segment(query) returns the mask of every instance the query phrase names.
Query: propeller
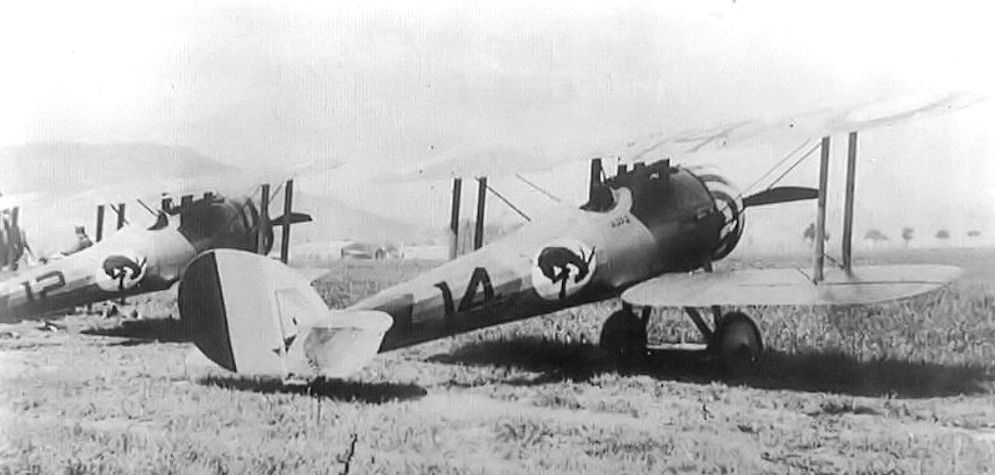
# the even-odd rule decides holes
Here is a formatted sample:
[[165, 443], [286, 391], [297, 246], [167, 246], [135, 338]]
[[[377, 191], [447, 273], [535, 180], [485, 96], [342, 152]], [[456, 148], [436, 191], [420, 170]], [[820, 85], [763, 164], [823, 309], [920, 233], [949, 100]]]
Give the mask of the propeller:
[[703, 181], [715, 200], [719, 211], [724, 215], [725, 222], [720, 229], [718, 243], [712, 254], [712, 260], [718, 260], [729, 254], [738, 243], [744, 229], [744, 210], [752, 206], [758, 206], [818, 198], [818, 190], [813, 188], [793, 186], [772, 187], [743, 198], [724, 177], [716, 174], [703, 173], [697, 176]]
[[287, 215], [282, 215], [279, 217], [270, 220], [273, 226], [281, 226], [285, 224], [291, 225], [301, 223], [310, 222], [313, 220], [311, 216], [305, 213], [293, 212], [289, 214], [289, 220], [285, 222], [284, 220]]
[[[293, 196], [293, 180], [287, 180], [284, 184], [284, 214], [272, 219], [269, 214], [269, 185], [262, 185], [261, 192], [264, 197], [261, 201], [257, 223], [252, 232], [257, 236], [256, 243], [256, 253], [265, 254], [269, 252], [274, 241], [274, 235], [273, 230], [274, 226], [286, 226], [283, 232], [283, 240], [289, 240], [290, 225], [309, 222], [313, 220], [311, 216], [305, 213], [291, 211]], [[289, 250], [285, 242], [281, 248], [281, 261], [287, 262]]]
[[803, 200], [814, 199], [818, 197], [819, 190], [811, 187], [789, 186], [784, 186], [780, 187], [775, 187], [764, 190], [744, 198], [743, 203], [744, 209], [748, 207], [790, 202]]

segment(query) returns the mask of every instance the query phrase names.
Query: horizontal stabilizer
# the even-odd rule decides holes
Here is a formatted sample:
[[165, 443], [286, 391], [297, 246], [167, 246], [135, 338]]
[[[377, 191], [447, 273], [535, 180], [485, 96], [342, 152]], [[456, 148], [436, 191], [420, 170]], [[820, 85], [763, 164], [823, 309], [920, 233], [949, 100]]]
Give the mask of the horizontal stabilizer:
[[818, 189], [806, 187], [785, 186], [771, 188], [754, 194], [743, 199], [744, 208], [754, 206], [789, 202], [803, 200], [816, 199], [818, 196]]
[[312, 379], [316, 377], [335, 378], [343, 378], [362, 369], [378, 352], [385, 333], [393, 325], [393, 320], [388, 314], [378, 311], [343, 311], [331, 313], [326, 321], [306, 327], [300, 333], [305, 336], [289, 348], [288, 359], [288, 367], [290, 376]]
[[[312, 222], [312, 217], [308, 214], [296, 212], [292, 212], [290, 215], [290, 219], [289, 224], [294, 224], [308, 222]], [[281, 215], [280, 217], [274, 218], [269, 221], [275, 226], [280, 226], [284, 224], [284, 219], [286, 215]]]
[[942, 288], [958, 277], [962, 271], [958, 267], [937, 265], [856, 266], [849, 275], [838, 269], [826, 269], [825, 280], [817, 285], [801, 269], [753, 269], [724, 272], [685, 274], [666, 274], [633, 286], [622, 294], [623, 301], [635, 306], [662, 307], [705, 307], [713, 305], [743, 306], [748, 305], [791, 305], [810, 306], [870, 304], [907, 298]]
[[181, 318], [197, 346], [209, 359], [228, 370], [242, 374], [283, 378], [341, 378], [359, 369], [377, 354], [384, 335], [393, 322], [388, 314], [374, 311], [335, 312], [330, 310], [306, 280], [289, 267], [261, 255], [229, 249], [218, 249], [201, 254], [188, 267], [180, 283], [178, 304]]

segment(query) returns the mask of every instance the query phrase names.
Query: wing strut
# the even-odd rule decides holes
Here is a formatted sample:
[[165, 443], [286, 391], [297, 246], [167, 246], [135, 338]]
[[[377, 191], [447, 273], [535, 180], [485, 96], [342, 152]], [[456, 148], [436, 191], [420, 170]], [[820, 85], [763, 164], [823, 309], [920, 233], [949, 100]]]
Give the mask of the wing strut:
[[483, 245], [484, 231], [484, 225], [485, 203], [487, 187], [487, 177], [477, 177], [478, 184], [477, 205], [474, 239], [474, 250], [480, 249]]
[[282, 233], [280, 259], [282, 263], [287, 264], [289, 257], [290, 233], [292, 215], [293, 187], [293, 180], [290, 179], [285, 182], [284, 191], [284, 213], [282, 221], [283, 226]]
[[825, 236], [827, 188], [829, 160], [830, 137], [826, 136], [822, 138], [821, 147], [820, 168], [817, 206], [817, 211], [814, 242], [814, 259], [813, 282], [818, 283], [824, 280], [824, 250]]
[[450, 233], [450, 238], [449, 259], [452, 260], [458, 257], [459, 239], [459, 231], [460, 207], [462, 184], [462, 178], [456, 176], [453, 180], [453, 184], [451, 206]]
[[267, 250], [266, 240], [267, 236], [267, 230], [270, 226], [268, 208], [269, 210], [270, 186], [268, 183], [261, 184], [259, 222], [257, 228], [257, 247], [256, 252], [259, 254], [265, 254]]
[[849, 133], [846, 178], [842, 248], [842, 264], [843, 270], [848, 276], [851, 272], [852, 250], [852, 235], [854, 204], [854, 197], [857, 150], [857, 132], [853, 131]]
[[95, 237], [96, 242], [101, 242], [103, 235], [103, 227], [105, 210], [104, 205], [98, 205], [97, 209], [96, 224], [96, 232]]
[[116, 229], [121, 229], [127, 222], [125, 214], [125, 203], [119, 203], [116, 207], [112, 205], [111, 207], [115, 212], [117, 216]]

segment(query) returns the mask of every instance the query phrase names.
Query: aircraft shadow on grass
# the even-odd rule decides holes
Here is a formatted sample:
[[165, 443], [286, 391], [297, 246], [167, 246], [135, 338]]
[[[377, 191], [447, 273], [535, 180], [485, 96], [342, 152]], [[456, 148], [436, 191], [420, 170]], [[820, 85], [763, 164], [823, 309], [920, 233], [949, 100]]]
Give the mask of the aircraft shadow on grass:
[[[995, 378], [982, 367], [966, 365], [948, 365], [890, 359], [862, 361], [838, 351], [797, 354], [768, 349], [756, 375], [728, 382], [763, 389], [781, 389], [814, 392], [830, 392], [860, 396], [894, 395], [898, 397], [923, 398], [988, 392], [995, 383]], [[509, 380], [509, 384], [534, 385], [567, 380], [584, 381], [603, 373], [644, 374], [657, 379], [706, 383], [725, 380], [724, 375], [715, 366], [704, 361], [700, 352], [676, 350], [654, 350], [644, 364], [619, 364], [593, 344], [567, 343], [530, 338], [512, 340], [472, 342], [459, 348], [454, 353], [432, 356], [429, 361], [452, 364], [508, 366], [541, 373], [537, 378]], [[421, 397], [426, 392], [420, 386], [332, 381], [317, 383], [311, 387], [282, 386], [279, 381], [233, 378], [212, 378], [205, 383], [236, 389], [270, 392], [307, 393], [339, 400], [355, 400], [374, 402]], [[158, 342], [191, 342], [189, 332], [180, 320], [169, 319], [127, 320], [114, 327], [84, 329], [83, 334], [124, 338], [111, 346], [133, 346]]]
[[80, 332], [88, 335], [126, 338], [124, 340], [112, 343], [109, 346], [133, 346], [155, 342], [192, 342], [188, 328], [178, 319], [147, 319], [143, 320], [123, 320], [119, 325], [107, 328], [87, 328]]
[[305, 385], [289, 385], [277, 378], [253, 378], [233, 376], [211, 376], [203, 377], [197, 381], [201, 384], [210, 385], [232, 390], [249, 391], [267, 394], [296, 394], [347, 402], [360, 402], [370, 404], [379, 404], [394, 401], [402, 401], [418, 399], [426, 395], [427, 391], [423, 388], [413, 384], [379, 383], [333, 380], [321, 380]]
[[[230, 377], [224, 376], [208, 376], [198, 380], [202, 384], [216, 386], [235, 390], [267, 393], [305, 394], [340, 401], [357, 401], [367, 403], [380, 403], [396, 400], [407, 400], [420, 398], [428, 392], [419, 386], [410, 384], [376, 383], [328, 380], [315, 382], [309, 385], [288, 385], [278, 379], [240, 377], [234, 374]], [[112, 346], [133, 346], [147, 344], [154, 342], [192, 342], [189, 331], [181, 320], [169, 319], [150, 319], [142, 320], [123, 321], [120, 325], [108, 328], [89, 328], [80, 332], [88, 335], [118, 337], [124, 339], [108, 344]]]
[[988, 392], [995, 381], [995, 376], [987, 374], [984, 367], [892, 360], [861, 361], [841, 352], [791, 354], [769, 349], [755, 375], [735, 380], [727, 380], [717, 366], [704, 360], [704, 353], [684, 350], [653, 350], [645, 362], [621, 365], [593, 344], [549, 342], [534, 337], [509, 341], [488, 341], [469, 343], [450, 354], [433, 356], [430, 361], [453, 364], [508, 366], [541, 373], [539, 377], [516, 381], [509, 384], [535, 385], [566, 380], [585, 381], [597, 375], [614, 372], [629, 375], [646, 375], [662, 380], [708, 383], [714, 381], [726, 381], [760, 389], [775, 389], [814, 392], [829, 392], [860, 396], [878, 397], [886, 395], [909, 398], [924, 398]]

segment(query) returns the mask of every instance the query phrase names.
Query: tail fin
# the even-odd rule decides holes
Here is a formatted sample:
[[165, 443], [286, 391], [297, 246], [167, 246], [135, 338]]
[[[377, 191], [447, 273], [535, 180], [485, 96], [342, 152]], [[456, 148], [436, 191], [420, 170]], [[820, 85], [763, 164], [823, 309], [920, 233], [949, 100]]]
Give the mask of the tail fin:
[[211, 360], [228, 370], [242, 374], [287, 378], [294, 377], [310, 379], [317, 377], [340, 378], [358, 370], [377, 354], [384, 335], [393, 322], [388, 314], [375, 311], [331, 312], [306, 280], [281, 263], [259, 255], [237, 250], [220, 249], [202, 253], [188, 267], [180, 284], [178, 301], [181, 319], [187, 327], [197, 347]]

